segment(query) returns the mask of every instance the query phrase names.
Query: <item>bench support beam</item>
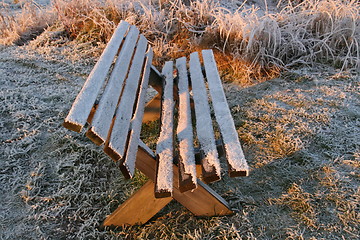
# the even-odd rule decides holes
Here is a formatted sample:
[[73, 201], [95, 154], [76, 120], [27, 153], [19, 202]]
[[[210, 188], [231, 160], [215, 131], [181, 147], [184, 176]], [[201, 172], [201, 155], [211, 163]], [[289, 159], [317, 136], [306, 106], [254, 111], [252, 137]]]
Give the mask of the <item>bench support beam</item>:
[[[153, 152], [141, 141], [137, 154], [136, 167], [150, 179], [142, 188], [121, 205], [110, 215], [109, 215], [102, 225], [107, 226], [116, 226], [142, 224], [146, 222], [173, 199], [177, 201], [190, 211], [197, 216], [217, 216], [230, 215], [234, 213], [230, 208], [227, 202], [218, 194], [208, 186], [199, 180], [198, 180], [198, 187], [192, 191], [189, 191], [181, 193], [178, 187], [177, 177], [178, 171], [178, 167], [174, 164], [174, 182], [173, 197], [158, 199], [155, 198], [154, 193], [154, 183], [156, 171], [156, 159]], [[138, 216], [144, 214], [144, 216]]]
[[107, 217], [103, 224], [105, 226], [115, 226], [130, 225], [143, 224], [150, 220], [153, 216], [170, 202], [173, 198], [155, 198], [154, 193], [154, 185], [153, 181], [149, 180], [144, 186], [143, 186], [135, 193], [115, 210], [112, 214]]

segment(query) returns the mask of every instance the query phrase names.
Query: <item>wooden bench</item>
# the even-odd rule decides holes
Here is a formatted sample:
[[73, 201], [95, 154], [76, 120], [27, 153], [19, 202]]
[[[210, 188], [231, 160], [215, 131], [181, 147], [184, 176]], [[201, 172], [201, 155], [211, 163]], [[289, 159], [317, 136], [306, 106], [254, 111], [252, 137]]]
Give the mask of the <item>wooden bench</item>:
[[[214, 58], [211, 50], [202, 50], [204, 69], [201, 65], [198, 53], [192, 53], [188, 64], [185, 57], [166, 62], [160, 74], [152, 65], [153, 51], [144, 36], [140, 34], [137, 28], [123, 21], [118, 26], [108, 44], [75, 100], [71, 109], [63, 124], [68, 129], [80, 132], [88, 122], [89, 126], [85, 134], [96, 144], [103, 145], [104, 152], [118, 163], [121, 171], [126, 178], [133, 178], [136, 168], [148, 177], [149, 181], [107, 217], [102, 225], [111, 226], [142, 224], [146, 222], [173, 199], [179, 202], [197, 216], [229, 215], [233, 213], [226, 201], [203, 182], [218, 181], [221, 177], [219, 152], [225, 152], [228, 165], [228, 172], [231, 177], [248, 176], [248, 167], [242, 151], [232, 117], [228, 107]], [[160, 119], [161, 127], [155, 154], [140, 138], [142, 123]], [[146, 95], [149, 84], [159, 93], [146, 104]], [[221, 144], [215, 140], [214, 122], [221, 133]], [[211, 118], [211, 105], [214, 111], [215, 119]], [[194, 148], [194, 139], [199, 143], [199, 148]], [[201, 164], [201, 172], [196, 164]]]

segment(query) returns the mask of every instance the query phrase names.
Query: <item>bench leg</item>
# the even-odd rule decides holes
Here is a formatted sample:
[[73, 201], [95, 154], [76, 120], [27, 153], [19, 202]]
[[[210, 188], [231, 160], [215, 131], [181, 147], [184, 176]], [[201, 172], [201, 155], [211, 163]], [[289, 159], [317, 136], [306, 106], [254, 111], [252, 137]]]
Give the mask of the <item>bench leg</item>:
[[122, 204], [110, 215], [104, 220], [103, 226], [115, 226], [130, 225], [143, 224], [145, 223], [172, 200], [172, 198], [155, 198], [154, 193], [154, 183], [150, 180], [143, 186], [127, 200]]
[[[178, 167], [174, 164], [174, 179], [173, 198], [179, 202], [196, 216], [210, 216], [229, 215], [233, 213], [228, 204], [223, 198], [208, 186], [199, 180], [198, 181], [198, 187], [194, 190], [181, 193], [178, 187]], [[149, 178], [154, 181], [155, 177], [156, 169], [156, 162], [155, 157], [152, 151], [142, 142], [138, 150], [136, 163], [136, 167]]]
[[174, 165], [174, 181], [173, 196], [168, 198], [155, 198], [154, 191], [155, 186], [154, 185], [156, 161], [152, 151], [146, 147], [146, 145], [142, 143], [138, 150], [136, 163], [136, 167], [147, 176], [151, 179], [128, 199], [122, 204], [110, 215], [104, 221], [103, 226], [116, 226], [129, 225], [144, 224], [159, 211], [169, 203], [173, 198], [190, 211], [197, 216], [216, 216], [231, 215], [233, 213], [228, 204], [224, 199], [208, 186], [199, 180], [198, 181], [198, 187], [194, 190], [181, 193], [178, 187], [177, 179], [178, 169], [176, 165]]

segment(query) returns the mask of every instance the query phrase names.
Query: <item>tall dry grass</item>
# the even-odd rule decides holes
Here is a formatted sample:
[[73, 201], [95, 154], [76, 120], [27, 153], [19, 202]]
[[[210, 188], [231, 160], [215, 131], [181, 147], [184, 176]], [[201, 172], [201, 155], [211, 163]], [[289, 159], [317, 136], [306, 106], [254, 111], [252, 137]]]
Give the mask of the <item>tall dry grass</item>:
[[[138, 26], [154, 47], [157, 58], [157, 64], [161, 64], [165, 60], [183, 55], [199, 48], [213, 48], [218, 50], [216, 55], [220, 68], [234, 78], [247, 78], [253, 75], [260, 76], [264, 73], [272, 74], [280, 69], [287, 68], [301, 64], [311, 64], [319, 61], [329, 63], [342, 69], [360, 66], [359, 42], [360, 38], [360, 3], [355, 0], [305, 0], [296, 5], [294, 1], [279, 1], [278, 10], [273, 12], [261, 11], [255, 7], [249, 7], [246, 2], [237, 9], [228, 9], [221, 6], [221, 1], [205, 0], [182, 1], [178, 0], [169, 1], [147, 0], [126, 1], [104, 0], [53, 0], [47, 11], [34, 11], [30, 0], [24, 5], [22, 12], [15, 16], [1, 15], [0, 31], [7, 37], [2, 43], [16, 42], [23, 33], [31, 32], [35, 29], [43, 29], [44, 24], [53, 23], [52, 16], [56, 16], [58, 24], [63, 25], [71, 39], [81, 42], [106, 42], [110, 37], [117, 23], [122, 19]], [[51, 15], [44, 14], [50, 11]]]
[[4, 2], [0, 3], [0, 45], [7, 45], [12, 44], [21, 45], [34, 38], [42, 32], [49, 26], [55, 23], [56, 17], [55, 12], [51, 9], [47, 9], [39, 5], [34, 1], [19, 0], [17, 1], [13, 1], [15, 6], [16, 4], [22, 11], [11, 10], [11, 4]]

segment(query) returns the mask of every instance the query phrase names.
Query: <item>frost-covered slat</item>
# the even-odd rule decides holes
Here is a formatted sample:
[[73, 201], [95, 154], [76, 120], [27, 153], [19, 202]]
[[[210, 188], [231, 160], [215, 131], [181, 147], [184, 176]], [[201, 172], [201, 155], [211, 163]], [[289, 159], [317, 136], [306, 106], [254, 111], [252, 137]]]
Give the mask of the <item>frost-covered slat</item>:
[[152, 48], [150, 48], [147, 54], [146, 60], [145, 62], [143, 75], [138, 96], [137, 106], [135, 111], [134, 116], [131, 122], [131, 128], [129, 141], [124, 161], [120, 164], [120, 168], [125, 176], [129, 178], [133, 177], [135, 169], [135, 164], [136, 156], [139, 144], [142, 121], [144, 113], [144, 110], [148, 85], [149, 82], [150, 68], [152, 64], [153, 52]]
[[162, 105], [161, 120], [161, 124], [160, 135], [157, 143], [156, 150], [157, 160], [155, 193], [155, 197], [159, 198], [162, 197], [171, 197], [173, 190], [173, 130], [174, 103], [173, 96], [173, 61], [169, 61], [165, 63], [162, 73], [165, 77], [163, 89]]
[[64, 126], [69, 129], [75, 131], [80, 132], [85, 124], [102, 86], [105, 80], [116, 55], [126, 33], [129, 27], [128, 23], [124, 21], [121, 21], [110, 40], [102, 54], [87, 79], [81, 90], [75, 100], [69, 113], [64, 122]]
[[249, 169], [242, 150], [234, 123], [230, 112], [220, 79], [215, 60], [213, 55], [212, 50], [203, 50], [202, 52], [207, 80], [213, 104], [216, 119], [219, 126], [224, 144], [226, 154], [229, 167], [229, 175], [233, 177], [238, 176], [247, 176]]
[[196, 126], [196, 130], [201, 149], [204, 155], [202, 160], [203, 172], [203, 177], [207, 183], [208, 182], [219, 180], [221, 176], [221, 172], [217, 149], [216, 147], [210, 111], [207, 94], [198, 54], [199, 53], [195, 52], [190, 55], [190, 73], [193, 96], [195, 106]]
[[139, 30], [135, 26], [131, 26], [130, 30], [122, 47], [104, 92], [101, 98], [98, 106], [92, 121], [90, 129], [87, 132], [87, 136], [96, 144], [100, 145], [106, 141], [109, 130], [113, 119], [123, 86], [123, 84], [128, 72], [129, 66], [139, 34]]
[[176, 66], [178, 73], [179, 78], [178, 83], [179, 103], [178, 112], [179, 110], [178, 117], [177, 136], [179, 144], [180, 161], [179, 164], [179, 188], [181, 192], [191, 190], [197, 187], [196, 173], [195, 156], [193, 142], [193, 131], [191, 117], [190, 99], [189, 90], [187, 71], [186, 64], [186, 59], [187, 58], [183, 57], [176, 60]]
[[129, 73], [125, 83], [124, 89], [116, 113], [116, 115], [111, 133], [105, 145], [104, 151], [116, 161], [123, 157], [128, 134], [129, 130], [130, 122], [133, 112], [133, 108], [139, 85], [139, 81], [141, 73], [143, 68], [143, 64], [145, 59], [145, 54], [147, 47], [147, 42], [146, 38], [142, 35], [140, 35], [139, 42], [138, 40], [136, 51], [134, 55]]

